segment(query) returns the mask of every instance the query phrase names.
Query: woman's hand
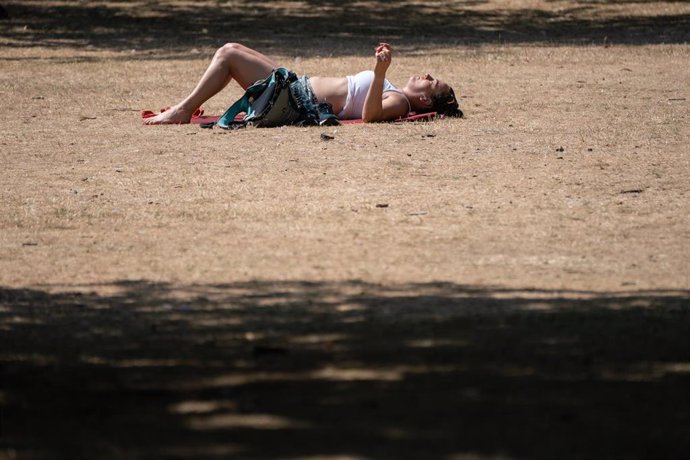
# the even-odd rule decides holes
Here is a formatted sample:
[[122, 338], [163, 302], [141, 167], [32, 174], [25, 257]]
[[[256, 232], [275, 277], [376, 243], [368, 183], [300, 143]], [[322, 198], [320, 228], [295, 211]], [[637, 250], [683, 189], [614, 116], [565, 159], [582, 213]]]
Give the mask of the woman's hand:
[[376, 50], [375, 49], [376, 65], [374, 71], [376, 75], [385, 76], [386, 72], [389, 67], [391, 63], [392, 57], [392, 50], [389, 44], [385, 43], [380, 43]]

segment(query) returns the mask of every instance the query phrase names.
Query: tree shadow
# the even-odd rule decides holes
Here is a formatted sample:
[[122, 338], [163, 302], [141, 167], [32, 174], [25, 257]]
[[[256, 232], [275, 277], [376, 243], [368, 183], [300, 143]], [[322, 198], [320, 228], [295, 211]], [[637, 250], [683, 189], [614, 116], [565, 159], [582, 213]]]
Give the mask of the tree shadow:
[[184, 285], [125, 281], [111, 285], [61, 287], [74, 292], [52, 293], [51, 289], [0, 289], [0, 441], [18, 458], [332, 458], [349, 455], [355, 458], [410, 459], [494, 458], [688, 458], [690, 437], [690, 291], [605, 293], [574, 291], [517, 290], [447, 283], [377, 284], [362, 282], [255, 282], [214, 285]]
[[[240, 2], [207, 1], [187, 2], [175, 1], [159, 2], [139, 1], [92, 5], [87, 2], [10, 2], [5, 5], [10, 18], [2, 21], [0, 37], [8, 47], [52, 47], [75, 46], [101, 50], [139, 50], [149, 59], [170, 57], [171, 53], [188, 53], [193, 49], [215, 47], [229, 41], [240, 41], [261, 50], [291, 55], [296, 53], [330, 55], [336, 56], [369, 53], [372, 45], [382, 40], [391, 41], [401, 48], [422, 50], [430, 46], [453, 46], [467, 44], [502, 43], [525, 44], [620, 44], [639, 45], [659, 43], [687, 43], [690, 38], [690, 13], [643, 15], [622, 9], [612, 12], [603, 8], [609, 3], [592, 0], [573, 0], [567, 9], [507, 8], [498, 3], [494, 6], [487, 0], [443, 2], [384, 1], [350, 2], [319, 0], [285, 3], [252, 1]], [[615, 5], [627, 3], [619, 0]]]

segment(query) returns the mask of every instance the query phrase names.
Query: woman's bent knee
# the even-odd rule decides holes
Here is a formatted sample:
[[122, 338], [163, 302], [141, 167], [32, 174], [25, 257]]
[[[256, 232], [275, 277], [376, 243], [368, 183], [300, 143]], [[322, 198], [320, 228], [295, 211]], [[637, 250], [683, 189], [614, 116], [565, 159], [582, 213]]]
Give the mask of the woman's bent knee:
[[243, 45], [236, 43], [227, 43], [219, 48], [216, 52], [216, 57], [227, 58], [242, 52]]

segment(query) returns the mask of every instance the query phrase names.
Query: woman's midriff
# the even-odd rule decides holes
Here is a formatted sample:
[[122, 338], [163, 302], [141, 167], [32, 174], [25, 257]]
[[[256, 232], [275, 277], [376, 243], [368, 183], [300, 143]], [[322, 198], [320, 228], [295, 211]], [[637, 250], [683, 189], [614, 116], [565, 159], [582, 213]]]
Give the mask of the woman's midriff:
[[333, 112], [337, 114], [342, 110], [345, 104], [348, 92], [348, 82], [346, 77], [308, 77], [315, 95], [320, 103], [325, 102], [331, 104]]

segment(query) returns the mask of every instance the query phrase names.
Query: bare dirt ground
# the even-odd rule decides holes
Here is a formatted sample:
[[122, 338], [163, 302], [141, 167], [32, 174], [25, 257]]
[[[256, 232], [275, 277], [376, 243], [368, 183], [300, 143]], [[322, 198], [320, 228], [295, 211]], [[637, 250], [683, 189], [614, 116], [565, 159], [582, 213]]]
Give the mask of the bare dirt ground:
[[[0, 458], [271, 458], [337, 459], [690, 458], [690, 65], [690, 6], [687, 2], [544, 0], [416, 2], [256, 1], [2, 2], [8, 16], [0, 25]], [[236, 40], [263, 51], [300, 74], [343, 75], [371, 67], [371, 48], [382, 39], [397, 49], [389, 79], [400, 84], [411, 74], [428, 71], [456, 87], [466, 119], [413, 124], [348, 125], [336, 128], [286, 128], [227, 132], [190, 126], [144, 127], [138, 112], [173, 104], [192, 88], [217, 46]], [[219, 114], [242, 93], [233, 85], [205, 105], [206, 112]]]

